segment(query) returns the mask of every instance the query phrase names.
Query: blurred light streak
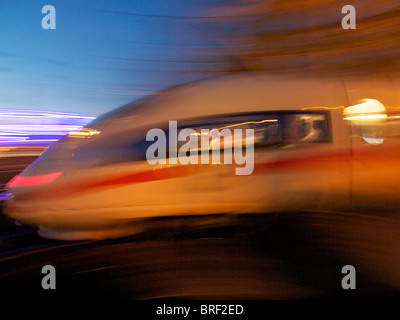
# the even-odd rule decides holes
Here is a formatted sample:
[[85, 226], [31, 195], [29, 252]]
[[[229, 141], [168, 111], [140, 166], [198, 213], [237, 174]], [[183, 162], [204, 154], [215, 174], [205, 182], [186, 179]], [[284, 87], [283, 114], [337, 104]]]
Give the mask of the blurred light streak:
[[344, 120], [373, 120], [386, 119], [387, 117], [387, 115], [379, 114], [375, 114], [371, 115], [363, 115], [355, 116], [345, 117]]
[[71, 132], [69, 134], [70, 137], [89, 137], [95, 135], [97, 135], [101, 133], [101, 131], [94, 130], [88, 129], [82, 129], [81, 131]]
[[131, 16], [135, 17], [146, 18], [165, 19], [176, 20], [192, 20], [197, 21], [206, 20], [204, 21], [210, 20], [233, 19], [233, 20], [238, 19], [261, 17], [261, 18], [267, 13], [259, 11], [255, 13], [253, 12], [248, 14], [238, 13], [240, 14], [222, 15], [214, 15], [200, 16], [178, 15], [168, 15], [152, 14], [142, 13], [123, 11], [111, 10], [103, 9], [95, 7], [87, 7], [83, 7], [87, 10], [89, 9], [100, 12]]
[[95, 118], [95, 117], [74, 113], [52, 112], [48, 111], [28, 110], [0, 109], [0, 157], [17, 156], [38, 155], [45, 150], [47, 146], [56, 142], [67, 135], [71, 132], [78, 132], [85, 125]]
[[385, 106], [377, 100], [371, 99], [363, 99], [361, 104], [354, 105], [349, 107], [344, 110], [344, 114], [345, 116], [344, 120], [374, 120], [385, 119], [387, 118]]

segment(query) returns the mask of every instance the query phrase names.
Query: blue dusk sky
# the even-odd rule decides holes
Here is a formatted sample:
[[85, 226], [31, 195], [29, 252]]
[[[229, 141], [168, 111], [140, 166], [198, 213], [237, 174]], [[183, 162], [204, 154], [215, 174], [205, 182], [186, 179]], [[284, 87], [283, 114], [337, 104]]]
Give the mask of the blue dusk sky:
[[[31, 109], [82, 113], [97, 116], [150, 93], [170, 86], [202, 77], [198, 72], [191, 72], [197, 65], [181, 61], [190, 60], [190, 53], [206, 48], [209, 44], [207, 34], [209, 26], [201, 19], [190, 18], [207, 14], [207, 7], [213, 6], [220, 1], [202, 0], [147, 0], [138, 1], [116, 0], [112, 1], [96, 0], [79, 1], [75, 0], [0, 0], [0, 108]], [[56, 11], [56, 29], [42, 29], [42, 20], [45, 15], [41, 12], [44, 5], [52, 5]]]

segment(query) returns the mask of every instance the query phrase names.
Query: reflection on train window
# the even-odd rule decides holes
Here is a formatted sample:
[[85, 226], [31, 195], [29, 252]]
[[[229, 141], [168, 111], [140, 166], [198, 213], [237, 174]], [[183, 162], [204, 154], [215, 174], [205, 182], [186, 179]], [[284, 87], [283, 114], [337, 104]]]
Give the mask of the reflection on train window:
[[[240, 138], [242, 142], [242, 147], [246, 149], [246, 129], [254, 129], [254, 146], [256, 150], [277, 148], [287, 145], [298, 145], [317, 142], [330, 142], [330, 128], [327, 113], [323, 112], [278, 111], [274, 112], [263, 112], [231, 115], [213, 116], [178, 121], [178, 131], [187, 128], [193, 129], [196, 135], [200, 137], [201, 129], [210, 130], [215, 129], [220, 133], [225, 129], [231, 132], [226, 138], [230, 138], [231, 144], [225, 143], [225, 137], [210, 135], [206, 145], [201, 145], [201, 137], [198, 141], [198, 151], [206, 149], [207, 150], [226, 149], [232, 146], [235, 136], [235, 129], [240, 129]], [[122, 138], [116, 139], [106, 147], [100, 147], [95, 143], [89, 153], [76, 150], [74, 157], [75, 161], [83, 161], [92, 165], [103, 165], [112, 163], [123, 162], [141, 161], [146, 160], [147, 149], [155, 142], [146, 140], [146, 132], [153, 128], [145, 128], [141, 134], [137, 132], [128, 133]], [[160, 128], [166, 133], [166, 141], [165, 150], [157, 150], [168, 157], [170, 149], [168, 123], [153, 126]], [[188, 141], [178, 141], [176, 152]]]
[[[282, 138], [278, 115], [264, 114], [255, 114], [251, 115], [239, 115], [216, 117], [204, 119], [202, 124], [197, 120], [185, 121], [185, 125], [178, 128], [178, 131], [186, 128], [190, 128], [196, 131], [192, 134], [198, 136], [198, 150], [210, 150], [230, 148], [234, 145], [234, 141], [239, 139], [243, 148], [246, 147], [247, 140], [246, 130], [250, 129], [254, 130], [254, 147], [265, 147], [277, 145], [282, 142]], [[178, 150], [187, 141], [179, 141], [177, 147]]]
[[[215, 116], [205, 117], [178, 121], [177, 133], [189, 128], [197, 139], [197, 146], [195, 150], [191, 145], [190, 151], [221, 150], [234, 147], [234, 140], [241, 139], [241, 144], [242, 148], [246, 148], [247, 138], [246, 129], [250, 129], [254, 130], [254, 148], [269, 148], [295, 144], [311, 143], [330, 142], [330, 135], [328, 118], [326, 112], [312, 112], [289, 111], [287, 112], [272, 112]], [[169, 145], [170, 138], [168, 130], [164, 130], [168, 133], [166, 139], [167, 144], [162, 152], [168, 157], [171, 150], [175, 156], [184, 144], [193, 141], [190, 134], [184, 135], [186, 140], [177, 142], [173, 147]], [[145, 142], [147, 146], [153, 142]]]
[[281, 114], [280, 118], [282, 127], [282, 131], [283, 141], [288, 144], [326, 142], [330, 141], [328, 121], [325, 113], [287, 113], [285, 114]]
[[[231, 148], [235, 138], [241, 139], [243, 149], [246, 145], [246, 129], [254, 129], [254, 148], [265, 148], [290, 144], [316, 143], [327, 142], [331, 141], [327, 114], [324, 112], [317, 112], [309, 113], [293, 111], [294, 112], [283, 112], [265, 113], [245, 114], [209, 117], [200, 119], [187, 120], [180, 124], [178, 131], [186, 128], [190, 128], [194, 130], [193, 134], [198, 137], [198, 150], [205, 150]], [[185, 141], [178, 141], [177, 150], [189, 140]], [[201, 138], [208, 140], [207, 144], [201, 143]], [[208, 130], [208, 133], [201, 133], [201, 130]], [[243, 129], [239, 131], [235, 133], [235, 129]], [[226, 130], [223, 129], [228, 129], [228, 135]]]

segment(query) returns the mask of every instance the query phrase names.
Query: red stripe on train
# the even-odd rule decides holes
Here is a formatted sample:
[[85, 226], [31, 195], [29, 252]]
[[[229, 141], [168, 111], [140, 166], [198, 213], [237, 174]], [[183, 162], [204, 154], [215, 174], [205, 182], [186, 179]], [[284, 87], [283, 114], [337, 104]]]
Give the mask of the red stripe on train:
[[[255, 163], [253, 174], [266, 174], [273, 172], [299, 170], [303, 171], [312, 170], [324, 171], [333, 169], [338, 170], [343, 170], [348, 169], [351, 161], [357, 161], [361, 162], [366, 159], [369, 164], [394, 161], [400, 157], [400, 152], [398, 148], [385, 148], [383, 152], [377, 152], [376, 148], [368, 148], [358, 153], [351, 155], [350, 150], [337, 150], [309, 157], [298, 158], [279, 160], [271, 162]], [[156, 169], [128, 174], [117, 177], [101, 178], [95, 181], [77, 181], [77, 182], [46, 189], [46, 197], [57, 197], [73, 195], [83, 191], [106, 187], [147, 182], [164, 180], [188, 176], [204, 172], [209, 170], [215, 166], [199, 164], [200, 165], [183, 165]], [[17, 199], [30, 199], [41, 195], [45, 191], [41, 190], [36, 190], [22, 194], [17, 195]], [[233, 164], [231, 165], [234, 175], [234, 169], [237, 165]]]

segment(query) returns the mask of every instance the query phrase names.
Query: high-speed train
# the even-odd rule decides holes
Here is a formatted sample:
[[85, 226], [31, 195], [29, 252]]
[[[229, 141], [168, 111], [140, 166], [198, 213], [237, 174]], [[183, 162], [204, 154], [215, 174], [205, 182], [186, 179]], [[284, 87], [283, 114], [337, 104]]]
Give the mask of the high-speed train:
[[[112, 237], [124, 234], [138, 220], [157, 217], [220, 214], [241, 214], [312, 210], [351, 212], [377, 211], [383, 214], [400, 211], [400, 83], [398, 78], [386, 76], [365, 79], [255, 74], [249, 73], [208, 79], [170, 88], [100, 116], [83, 128], [54, 144], [39, 158], [6, 186], [9, 196], [4, 206], [5, 214], [19, 223], [36, 226], [43, 237], [58, 239], [88, 239]], [[228, 144], [220, 141], [214, 149], [212, 140], [198, 148], [198, 157], [209, 157], [210, 161], [182, 163], [176, 159], [178, 147], [183, 144], [171, 130], [171, 121], [177, 124], [177, 132], [187, 127], [200, 137], [203, 129], [252, 129], [251, 142], [244, 134], [234, 152], [253, 152], [247, 163], [231, 161], [214, 161], [211, 150], [221, 151], [222, 157]], [[164, 150], [161, 146], [153, 155], [158, 161], [149, 161], [149, 150], [157, 140], [147, 137], [153, 128], [165, 133]], [[237, 174], [236, 168], [250, 166], [249, 174]]]

